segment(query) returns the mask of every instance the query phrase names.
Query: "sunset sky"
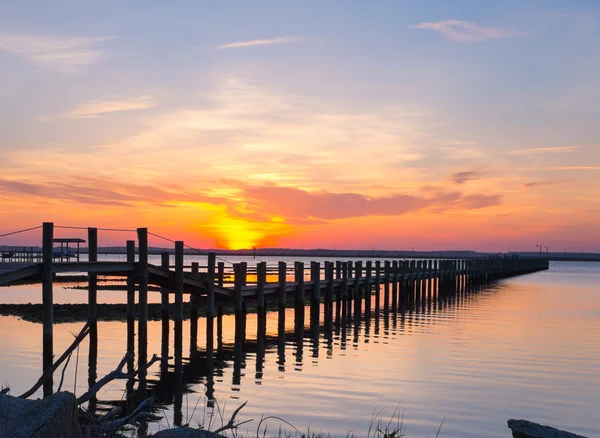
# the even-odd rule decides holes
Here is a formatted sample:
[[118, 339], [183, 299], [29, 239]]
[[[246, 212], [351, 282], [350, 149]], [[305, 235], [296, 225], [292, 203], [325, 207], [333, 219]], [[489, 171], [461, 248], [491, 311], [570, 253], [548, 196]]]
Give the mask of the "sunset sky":
[[[204, 248], [293, 247], [302, 248], [415, 249], [535, 250], [538, 243], [554, 251], [600, 251], [600, 2], [592, 1], [243, 1], [109, 2], [38, 1], [0, 2], [0, 234], [53, 221], [59, 225], [134, 228], [139, 227]], [[0, 238], [0, 244], [36, 243], [40, 234]], [[102, 235], [100, 245], [121, 244], [126, 237], [115, 233]], [[74, 235], [63, 229], [58, 236]]]

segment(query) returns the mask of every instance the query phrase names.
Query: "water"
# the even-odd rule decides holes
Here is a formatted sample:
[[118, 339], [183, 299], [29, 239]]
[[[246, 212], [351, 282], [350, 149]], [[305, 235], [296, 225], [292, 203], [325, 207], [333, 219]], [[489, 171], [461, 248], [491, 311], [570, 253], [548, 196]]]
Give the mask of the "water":
[[[190, 322], [183, 322], [183, 372], [187, 386], [180, 400], [183, 422], [207, 424], [211, 409], [206, 407], [207, 375], [213, 375], [214, 395], [221, 409], [225, 405], [226, 417], [245, 400], [249, 402], [240, 414], [239, 420], [255, 419], [248, 427], [255, 432], [260, 416], [280, 416], [300, 428], [326, 431], [335, 436], [345, 436], [349, 430], [363, 437], [374, 412], [382, 412], [387, 420], [397, 407], [404, 416], [403, 431], [410, 437], [435, 436], [442, 420], [441, 437], [509, 437], [506, 421], [510, 418], [525, 418], [591, 437], [600, 435], [597, 413], [600, 409], [600, 263], [552, 262], [549, 271], [503, 280], [486, 289], [451, 300], [420, 301], [417, 308], [405, 313], [373, 314], [368, 324], [363, 320], [358, 328], [351, 323], [330, 333], [322, 326], [317, 343], [311, 336], [308, 320], [301, 341], [294, 332], [294, 310], [287, 310], [285, 344], [278, 346], [277, 312], [267, 314], [264, 362], [257, 360], [257, 315], [248, 314], [246, 329], [247, 344], [235, 357], [233, 316], [223, 317], [223, 352], [215, 352], [214, 373], [207, 372], [205, 351], [205, 320], [199, 319], [197, 348], [190, 349]], [[8, 382], [14, 395], [28, 389], [39, 377], [41, 365], [41, 325], [0, 316], [0, 351], [0, 382]], [[98, 376], [113, 370], [127, 349], [126, 322], [99, 322]], [[88, 345], [86, 340], [80, 346], [77, 384], [73, 359], [65, 376], [65, 389], [82, 394], [87, 388]], [[162, 399], [169, 402], [164, 408], [165, 422], [150, 425], [150, 431], [173, 425], [176, 396], [172, 383], [173, 367], [159, 385]], [[0, 302], [39, 302], [40, 285], [0, 288]], [[55, 352], [61, 353], [72, 341], [72, 333], [77, 333], [83, 323], [55, 325]], [[158, 320], [148, 324], [149, 354], [161, 352], [162, 325]], [[86, 291], [63, 289], [63, 285], [55, 285], [56, 302], [85, 302]], [[115, 381], [100, 392], [99, 401], [121, 400], [125, 382]], [[99, 292], [99, 302], [125, 302], [125, 292]], [[160, 383], [160, 366], [152, 367], [149, 378]], [[274, 433], [281, 423], [269, 419], [269, 429]], [[170, 355], [174, 355], [172, 322], [170, 326]], [[159, 294], [150, 294], [150, 302], [159, 302]]]

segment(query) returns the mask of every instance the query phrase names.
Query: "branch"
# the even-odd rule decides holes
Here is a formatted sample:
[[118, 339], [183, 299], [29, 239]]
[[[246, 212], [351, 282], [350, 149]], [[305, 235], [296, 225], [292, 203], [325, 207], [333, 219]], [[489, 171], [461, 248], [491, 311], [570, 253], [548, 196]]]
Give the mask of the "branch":
[[65, 373], [69, 363], [72, 356], [72, 352], [71, 354], [69, 354], [68, 358], [64, 366], [62, 371], [61, 378], [57, 392], [60, 392], [64, 381]]
[[[226, 424], [222, 427], [214, 431], [213, 433], [217, 434], [225, 430], [237, 428], [240, 424], [244, 424], [243, 423], [239, 423], [238, 425], [234, 424], [235, 420], [236, 417], [239, 412], [247, 403], [247, 401], [240, 406], [236, 409], [227, 424]], [[243, 422], [245, 423], [252, 420], [247, 420], [249, 421]]]
[[142, 368], [130, 374], [123, 372], [123, 369], [128, 360], [132, 359], [131, 353], [127, 353], [123, 358], [115, 370], [112, 371], [96, 383], [84, 394], [77, 399], [78, 406], [88, 401], [97, 394], [100, 389], [113, 380], [118, 379], [127, 379], [131, 383], [135, 377], [136, 377], [142, 372], [147, 371], [152, 365], [161, 359], [156, 355], [153, 355], [150, 361]]
[[80, 405], [88, 401], [95, 396], [100, 389], [111, 381], [118, 378], [129, 378], [128, 374], [124, 373], [123, 369], [127, 362], [132, 356], [129, 352], [123, 358], [115, 370], [112, 371], [93, 385], [89, 390], [77, 399], [77, 403]]
[[108, 422], [100, 425], [101, 432], [106, 433], [110, 433], [115, 431], [129, 423], [135, 422], [136, 418], [142, 415], [146, 415], [149, 410], [153, 398], [150, 397], [140, 403], [140, 404], [132, 413], [127, 416], [120, 419]]
[[56, 362], [44, 372], [33, 387], [18, 397], [25, 399], [32, 395], [46, 382], [51, 378], [56, 370], [71, 354], [90, 332], [90, 323], [95, 322], [95, 318], [85, 324], [71, 345]]

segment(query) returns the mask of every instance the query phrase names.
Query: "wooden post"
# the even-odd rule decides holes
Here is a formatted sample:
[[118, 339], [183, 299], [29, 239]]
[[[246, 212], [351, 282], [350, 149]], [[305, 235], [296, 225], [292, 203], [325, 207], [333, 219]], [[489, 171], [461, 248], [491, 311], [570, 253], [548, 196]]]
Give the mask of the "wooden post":
[[260, 314], [264, 313], [265, 309], [265, 302], [264, 291], [266, 280], [267, 265], [265, 261], [257, 264], [257, 303], [258, 313]]
[[379, 312], [380, 308], [380, 297], [381, 275], [381, 261], [377, 260], [375, 263], [375, 294], [376, 292], [375, 299], [375, 304], [376, 312]]
[[355, 301], [354, 306], [355, 320], [359, 320], [361, 312], [362, 296], [361, 290], [362, 290], [361, 280], [362, 278], [362, 262], [358, 260], [355, 264], [355, 270], [354, 293], [354, 297]]
[[331, 307], [333, 302], [334, 288], [334, 266], [333, 262], [325, 262], [326, 269], [325, 278], [327, 282], [327, 291], [325, 297], [325, 303], [326, 307]]
[[352, 311], [352, 301], [354, 293], [354, 280], [353, 273], [354, 275], [353, 266], [353, 262], [348, 260], [347, 265], [347, 275], [348, 279], [347, 298], [347, 309], [348, 319], [352, 318], [351, 317]]
[[[88, 322], [90, 323], [89, 342], [88, 369], [88, 387], [92, 387], [96, 383], [97, 375], [98, 342], [97, 315], [97, 275], [92, 273], [88, 273]], [[97, 262], [98, 258], [98, 237], [97, 228], [89, 228], [88, 229], [88, 262]], [[97, 401], [95, 396], [88, 402], [88, 410], [92, 415], [95, 413]]]
[[372, 261], [366, 261], [365, 282], [365, 313], [367, 318], [369, 318], [371, 309], [371, 287], [372, 265]]
[[209, 252], [207, 260], [207, 305], [207, 317], [214, 318], [216, 313], [215, 308], [215, 297], [214, 286], [215, 282], [216, 254], [213, 252]]
[[399, 280], [398, 275], [398, 261], [394, 260], [392, 263], [392, 311], [395, 312], [398, 310], [398, 284]]
[[[135, 319], [135, 283], [133, 274], [129, 273], [127, 277], [127, 320], [133, 322]], [[127, 263], [135, 263], [135, 241], [129, 239], [126, 244]]]
[[234, 309], [236, 317], [236, 324], [237, 326], [238, 319], [241, 315], [243, 310], [243, 299], [242, 290], [245, 280], [243, 277], [244, 273], [241, 263], [237, 263], [233, 265], [234, 271]]
[[384, 262], [384, 311], [388, 311], [390, 300], [390, 274], [391, 268], [389, 259]]
[[[43, 223], [42, 250], [43, 254], [42, 271], [42, 276], [43, 326], [43, 372], [51, 367], [53, 363], [53, 239], [54, 223]], [[51, 376], [44, 385], [44, 398], [53, 394], [53, 380]]]
[[[88, 273], [88, 322], [97, 317], [97, 274]], [[88, 258], [89, 262], [97, 262], [98, 258], [98, 239], [97, 228], [90, 228], [88, 230]]]
[[279, 308], [280, 324], [283, 316], [283, 323], [285, 320], [285, 307], [287, 299], [286, 294], [286, 286], [287, 266], [285, 262], [278, 262], [278, 275], [279, 291], [278, 298]]
[[318, 330], [320, 311], [320, 262], [311, 262], [311, 279], [312, 283], [311, 304], [311, 326], [314, 330], [315, 325]]
[[[160, 286], [161, 302], [161, 318], [163, 321], [169, 319], [169, 289], [164, 286]], [[161, 252], [161, 268], [168, 270], [170, 269], [170, 256], [169, 252]]]
[[175, 292], [175, 311], [174, 320], [176, 324], [182, 322], [183, 318], [183, 277], [184, 255], [184, 241], [175, 241]]
[[[220, 299], [217, 303], [217, 347], [218, 351], [222, 351], [223, 319], [223, 306]], [[224, 285], [224, 274], [225, 262], [218, 262], [217, 267], [217, 286], [222, 289]]]
[[[139, 254], [138, 258], [139, 282], [139, 300], [138, 331], [138, 368], [142, 370], [146, 368], [147, 362], [147, 329], [148, 307], [148, 234], [147, 228], [137, 228]], [[146, 393], [146, 372], [141, 372], [139, 376], [140, 382], [139, 386], [141, 395], [145, 397]]]
[[295, 312], [298, 314], [302, 314], [302, 318], [300, 318], [303, 322], [304, 318], [305, 295], [304, 276], [304, 262], [295, 262], [294, 267], [294, 279], [296, 284], [295, 299]]
[[[199, 316], [199, 305], [200, 301], [199, 296], [194, 294], [190, 293], [190, 320], [193, 321], [197, 320]], [[200, 279], [199, 270], [199, 262], [191, 262], [191, 277], [194, 279]], [[209, 286], [207, 282], [207, 308], [208, 306], [208, 292]]]

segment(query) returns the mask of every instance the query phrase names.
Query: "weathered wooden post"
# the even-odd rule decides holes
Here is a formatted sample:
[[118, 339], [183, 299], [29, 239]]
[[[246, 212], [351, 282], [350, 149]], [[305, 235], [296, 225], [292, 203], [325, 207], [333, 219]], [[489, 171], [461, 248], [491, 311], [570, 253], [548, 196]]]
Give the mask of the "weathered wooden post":
[[[371, 291], [372, 287], [371, 283], [372, 271], [372, 261], [366, 261], [365, 280], [365, 314], [366, 318], [370, 318], [371, 306]], [[367, 325], [368, 328], [368, 322]]]
[[[88, 321], [94, 320], [97, 316], [97, 275], [94, 273], [88, 273]], [[88, 227], [88, 262], [97, 262], [98, 258], [98, 237], [97, 228]]]
[[[197, 352], [198, 342], [198, 329], [199, 307], [199, 297], [194, 293], [190, 293], [190, 358], [194, 356]], [[199, 262], [191, 262], [191, 277], [196, 280], [200, 278], [199, 271]], [[207, 323], [209, 318], [207, 317]], [[207, 345], [207, 351], [208, 349], [208, 343]]]
[[[127, 276], [127, 320], [133, 322], [135, 319], [135, 282], [133, 273], [129, 273]], [[135, 263], [135, 240], [128, 240], [126, 243], [126, 255], [128, 263]]]
[[183, 277], [184, 255], [184, 241], [175, 241], [175, 292], [174, 320], [176, 324], [182, 322], [183, 318]]
[[392, 263], [392, 311], [397, 313], [398, 307], [398, 285], [399, 281], [398, 272], [398, 261], [394, 260]]
[[[199, 316], [199, 296], [194, 293], [190, 293], [190, 320], [197, 320]], [[200, 278], [199, 271], [199, 262], [191, 262], [191, 277], [196, 280]], [[208, 292], [207, 294], [207, 302], [208, 300]], [[208, 284], [207, 289], [208, 291]]]
[[266, 262], [261, 262], [257, 264], [257, 312], [260, 314], [265, 311], [265, 301], [264, 290], [266, 281], [266, 277], [267, 267]]
[[[161, 321], [169, 320], [169, 289], [165, 286], [160, 286], [161, 302]], [[161, 268], [168, 271], [170, 268], [170, 253], [165, 251], [161, 253]]]
[[[147, 363], [147, 330], [148, 308], [148, 232], [147, 228], [137, 228], [138, 240], [138, 245], [139, 251], [138, 258], [139, 304], [138, 309], [139, 313], [138, 318], [138, 369], [145, 370]], [[146, 380], [147, 372], [143, 371], [139, 373], [139, 390], [144, 398], [146, 394]]]
[[[278, 313], [278, 333], [280, 337], [283, 336], [283, 342], [285, 342], [285, 308], [287, 299], [286, 294], [286, 287], [287, 267], [286, 263], [282, 261], [278, 263], [278, 279], [279, 287], [278, 302], [279, 306]], [[281, 339], [279, 341], [281, 344]]]
[[[223, 305], [220, 299], [217, 304], [217, 347], [218, 351], [222, 351], [223, 327]], [[218, 262], [217, 267], [217, 286], [222, 289], [224, 285], [224, 274], [225, 262]]]
[[[43, 312], [42, 316], [43, 320], [43, 372], [52, 367], [53, 362], [53, 237], [54, 223], [43, 222], [42, 251], [42, 292]], [[46, 382], [43, 389], [44, 397], [52, 395], [53, 391], [53, 380], [51, 376]]]
[[362, 301], [362, 266], [362, 261], [356, 261], [355, 264], [354, 294], [354, 311], [355, 321], [360, 321]]
[[325, 296], [325, 302], [326, 310], [328, 307], [331, 311], [333, 304], [334, 286], [334, 266], [333, 262], [325, 262], [325, 279], [327, 283], [327, 288]]
[[295, 296], [295, 308], [296, 322], [300, 322], [304, 325], [304, 315], [305, 297], [304, 274], [304, 262], [294, 262], [294, 280], [296, 284]]
[[352, 312], [352, 301], [354, 293], [353, 288], [354, 280], [353, 273], [354, 275], [353, 265], [353, 261], [347, 261], [347, 273], [348, 281], [347, 298], [348, 296], [347, 305], [347, 311], [348, 319], [350, 319]]
[[212, 319], [216, 316], [215, 305], [215, 292], [214, 288], [215, 280], [216, 256], [217, 255], [213, 252], [208, 253], [207, 264], [207, 315], [211, 320], [212, 325]]
[[318, 330], [320, 315], [320, 262], [311, 262], [311, 279], [312, 283], [311, 304], [311, 320], [310, 322], [311, 328], [317, 327]]
[[[88, 275], [88, 321], [90, 325], [89, 340], [88, 371], [88, 387], [90, 388], [96, 383], [97, 375], [98, 342], [97, 313], [97, 274], [89, 272]], [[98, 232], [97, 228], [88, 227], [88, 262], [98, 262]], [[97, 400], [94, 396], [88, 403], [88, 410], [91, 414], [95, 413]]]
[[375, 293], [376, 291], [375, 300], [375, 304], [376, 312], [379, 312], [380, 308], [380, 296], [381, 274], [381, 263], [378, 259], [375, 263], [375, 272], [376, 270], [375, 279]]
[[387, 312], [389, 310], [390, 296], [390, 274], [391, 268], [389, 259], [384, 262], [384, 312]]

